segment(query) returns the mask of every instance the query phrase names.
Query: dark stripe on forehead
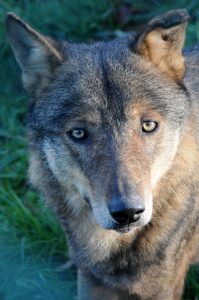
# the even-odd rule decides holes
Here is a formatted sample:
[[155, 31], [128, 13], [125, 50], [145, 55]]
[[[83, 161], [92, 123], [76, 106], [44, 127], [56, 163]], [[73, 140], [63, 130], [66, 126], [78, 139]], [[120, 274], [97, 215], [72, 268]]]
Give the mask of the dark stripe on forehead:
[[114, 73], [117, 62], [114, 62], [114, 68], [112, 67], [112, 63], [111, 59], [110, 54], [106, 48], [101, 48], [99, 56], [99, 61], [102, 71], [102, 82], [103, 92], [105, 104], [101, 110], [101, 114], [105, 121], [106, 117], [110, 117], [113, 123], [115, 123], [111, 125], [116, 125], [117, 127], [121, 124], [119, 123], [126, 121], [126, 117], [125, 113], [126, 105], [124, 97], [124, 92], [121, 87], [117, 84], [115, 83], [114, 78]]

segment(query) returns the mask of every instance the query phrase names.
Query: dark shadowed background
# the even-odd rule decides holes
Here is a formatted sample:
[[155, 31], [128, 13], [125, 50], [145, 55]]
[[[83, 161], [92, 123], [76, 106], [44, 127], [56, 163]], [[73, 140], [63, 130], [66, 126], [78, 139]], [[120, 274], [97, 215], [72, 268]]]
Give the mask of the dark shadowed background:
[[[39, 197], [28, 184], [26, 179], [27, 167], [27, 142], [25, 126], [26, 122], [27, 96], [22, 87], [19, 70], [5, 36], [4, 23], [6, 12], [13, 11], [41, 32], [59, 39], [65, 39], [78, 42], [92, 42], [96, 40], [106, 40], [135, 31], [139, 26], [154, 16], [170, 9], [179, 8], [187, 8], [191, 16], [187, 33], [186, 46], [199, 42], [199, 0], [179, 0], [167, 1], [155, 0], [141, 1], [125, 0], [121, 1], [93, 0], [17, 0], [0, 0], [0, 7], [0, 300], [31, 300], [35, 299], [50, 300], [74, 299], [76, 288], [76, 272], [75, 267], [66, 268], [65, 264], [68, 260], [67, 247], [64, 236], [55, 218], [45, 207]], [[187, 278], [184, 300], [194, 300], [199, 299], [199, 267], [192, 267]]]

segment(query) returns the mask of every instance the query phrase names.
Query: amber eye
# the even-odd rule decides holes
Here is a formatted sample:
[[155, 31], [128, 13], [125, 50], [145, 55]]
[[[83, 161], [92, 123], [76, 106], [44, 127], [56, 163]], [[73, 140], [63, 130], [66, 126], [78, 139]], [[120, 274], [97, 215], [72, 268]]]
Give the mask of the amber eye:
[[86, 130], [81, 128], [77, 128], [73, 129], [73, 130], [69, 132], [71, 138], [75, 139], [76, 140], [85, 140], [87, 138], [88, 134]]
[[158, 123], [153, 121], [144, 121], [142, 124], [142, 131], [146, 133], [150, 133], [156, 130], [158, 126]]

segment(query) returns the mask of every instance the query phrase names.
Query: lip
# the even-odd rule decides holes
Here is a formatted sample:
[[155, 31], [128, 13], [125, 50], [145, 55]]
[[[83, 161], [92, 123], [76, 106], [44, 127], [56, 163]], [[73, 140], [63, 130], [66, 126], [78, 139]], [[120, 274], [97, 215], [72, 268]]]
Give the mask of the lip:
[[132, 224], [132, 223], [129, 224], [124, 226], [116, 225], [111, 229], [114, 230], [120, 233], [127, 233], [131, 231], [137, 227], [133, 227]]

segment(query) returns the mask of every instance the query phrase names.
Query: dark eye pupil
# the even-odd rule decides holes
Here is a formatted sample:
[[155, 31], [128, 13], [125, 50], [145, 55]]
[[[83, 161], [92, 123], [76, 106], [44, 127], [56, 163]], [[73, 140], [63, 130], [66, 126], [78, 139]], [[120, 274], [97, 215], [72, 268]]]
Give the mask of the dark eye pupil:
[[149, 128], [154, 126], [155, 125], [151, 122], [146, 122], [145, 125], [146, 127], [150, 127]]

